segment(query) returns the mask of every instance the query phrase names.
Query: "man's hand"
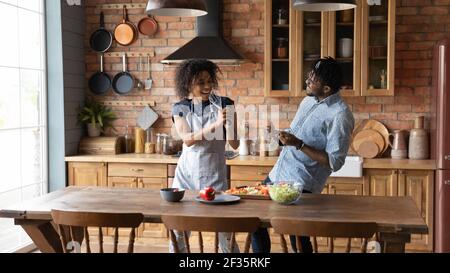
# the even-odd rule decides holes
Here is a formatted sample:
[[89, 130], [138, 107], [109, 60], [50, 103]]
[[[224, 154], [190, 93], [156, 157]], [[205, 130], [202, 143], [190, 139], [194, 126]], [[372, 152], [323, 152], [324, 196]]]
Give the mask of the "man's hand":
[[304, 142], [293, 135], [289, 133], [285, 132], [280, 132], [279, 135], [280, 142], [284, 145], [287, 146], [301, 147], [301, 146], [303, 143]]

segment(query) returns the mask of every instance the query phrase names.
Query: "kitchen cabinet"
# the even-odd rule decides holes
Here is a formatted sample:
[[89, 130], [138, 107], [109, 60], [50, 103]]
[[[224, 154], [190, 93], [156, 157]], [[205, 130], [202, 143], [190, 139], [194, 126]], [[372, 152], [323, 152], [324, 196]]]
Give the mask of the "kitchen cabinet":
[[[330, 177], [327, 181], [327, 183], [322, 192], [322, 194], [345, 195], [350, 195], [363, 196], [363, 178], [338, 178]], [[317, 237], [316, 239], [319, 248], [319, 252], [328, 252], [328, 247], [330, 243], [330, 238]], [[333, 242], [335, 247], [336, 251], [344, 251], [347, 244], [347, 239], [339, 238], [335, 238]], [[361, 240], [359, 239], [352, 239], [352, 252], [360, 252]]]
[[429, 235], [411, 235], [411, 243], [409, 246], [410, 249], [419, 250], [425, 250], [432, 251], [433, 241], [432, 242], [433, 234], [433, 207], [434, 177], [434, 171], [424, 171], [400, 170], [398, 175], [399, 185], [398, 196], [410, 196], [415, 202], [429, 229]]
[[268, 176], [273, 167], [253, 166], [231, 166], [230, 171], [231, 187], [242, 186], [255, 186], [262, 183]]
[[362, 43], [361, 54], [362, 96], [394, 96], [395, 78], [395, 32], [396, 18], [395, 13], [396, 5], [396, 1], [390, 0], [381, 0], [379, 5], [370, 5], [366, 1], [362, 1]]
[[291, 7], [290, 0], [266, 0], [265, 3], [265, 89], [265, 95], [269, 97], [284, 97], [291, 96], [295, 91], [295, 76], [296, 50], [294, 50], [295, 40], [296, 13]]
[[[337, 60], [343, 71], [343, 86], [341, 92], [343, 96], [394, 96], [395, 50], [395, 15], [396, 1], [381, 0], [380, 5], [369, 5], [367, 1], [357, 0], [357, 7], [350, 10], [331, 12], [307, 12], [299, 11], [289, 8], [289, 22], [284, 25], [277, 25], [277, 10], [287, 1], [277, 0], [268, 0], [266, 4], [265, 27], [265, 95], [269, 97], [290, 96], [306, 96], [306, 78], [314, 61], [321, 57], [330, 56]], [[282, 59], [276, 58], [279, 37], [287, 37], [289, 44], [289, 57]]]
[[398, 180], [397, 176], [398, 170], [373, 169], [364, 171], [364, 195], [375, 196], [397, 196], [398, 190]]
[[411, 196], [415, 202], [429, 228], [429, 235], [411, 235], [411, 243], [407, 244], [406, 249], [414, 251], [432, 251], [433, 243], [433, 200], [434, 178], [434, 171], [426, 170], [392, 170], [373, 169], [369, 170], [365, 170], [364, 181], [364, 195], [375, 196]]
[[73, 162], [69, 162], [68, 167], [68, 178], [69, 186], [94, 186], [105, 187], [107, 184], [107, 163], [95, 163]]
[[[142, 188], [159, 189], [167, 187], [167, 183], [168, 171], [167, 164], [140, 164], [118, 163], [108, 163], [108, 187], [119, 187]], [[138, 230], [138, 237], [149, 238], [163, 238], [167, 237], [167, 231], [162, 224], [147, 224], [147, 223], [140, 226]], [[120, 234], [125, 236], [129, 234], [129, 230], [123, 229]], [[113, 235], [112, 230], [108, 230], [108, 234]]]

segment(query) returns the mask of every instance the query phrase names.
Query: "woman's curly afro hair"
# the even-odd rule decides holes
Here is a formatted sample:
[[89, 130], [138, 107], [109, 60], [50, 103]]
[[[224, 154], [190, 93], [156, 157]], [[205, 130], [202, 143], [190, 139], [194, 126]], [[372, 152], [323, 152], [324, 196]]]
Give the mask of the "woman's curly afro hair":
[[196, 78], [204, 71], [209, 72], [210, 76], [213, 83], [213, 88], [218, 88], [218, 73], [221, 73], [220, 68], [214, 63], [208, 60], [204, 59], [191, 59], [185, 61], [181, 63], [176, 72], [176, 89], [177, 95], [181, 98], [186, 98], [190, 96], [191, 90], [192, 85]]

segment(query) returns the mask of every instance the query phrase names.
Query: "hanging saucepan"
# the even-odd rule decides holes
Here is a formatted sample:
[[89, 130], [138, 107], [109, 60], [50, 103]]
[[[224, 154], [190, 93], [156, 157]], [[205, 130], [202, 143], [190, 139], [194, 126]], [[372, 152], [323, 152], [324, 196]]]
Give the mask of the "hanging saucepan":
[[91, 47], [94, 51], [103, 53], [109, 50], [112, 44], [113, 40], [113, 36], [105, 27], [104, 19], [104, 15], [101, 11], [100, 18], [100, 28], [93, 32], [90, 38], [90, 45]]
[[111, 87], [111, 79], [107, 73], [104, 73], [103, 54], [102, 54], [100, 58], [100, 71], [95, 74], [90, 78], [89, 83], [89, 87], [92, 93], [96, 94], [97, 95], [102, 95], [108, 92]]
[[144, 35], [151, 36], [153, 36], [158, 30], [158, 24], [154, 17], [152, 16], [148, 16], [150, 17], [145, 17], [139, 21], [138, 26], [139, 32]]
[[122, 23], [118, 24], [115, 28], [114, 32], [114, 36], [117, 43], [123, 46], [127, 46], [131, 44], [136, 40], [138, 33], [137, 29], [132, 23], [128, 21], [128, 16], [125, 4], [123, 7], [123, 18]]
[[123, 57], [123, 72], [121, 72], [114, 77], [112, 85], [113, 85], [113, 90], [118, 94], [123, 95], [127, 94], [132, 91], [133, 87], [134, 89], [135, 82], [134, 78], [127, 70], [126, 54], [124, 54]]

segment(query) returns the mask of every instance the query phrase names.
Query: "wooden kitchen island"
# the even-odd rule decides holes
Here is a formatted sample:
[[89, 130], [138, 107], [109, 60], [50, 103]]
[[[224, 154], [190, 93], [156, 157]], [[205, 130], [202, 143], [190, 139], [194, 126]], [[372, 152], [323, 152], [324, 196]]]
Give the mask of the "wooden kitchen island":
[[[330, 177], [327, 184], [322, 193], [336, 195], [351, 195], [367, 197], [372, 196], [411, 196], [428, 228], [428, 234], [412, 234], [410, 243], [405, 246], [408, 251], [430, 252], [433, 248], [433, 215], [434, 171], [436, 167], [434, 160], [397, 160], [383, 159], [364, 160], [362, 177], [352, 178]], [[68, 186], [94, 186], [158, 189], [171, 185], [178, 158], [164, 155], [147, 155], [123, 154], [107, 156], [97, 155], [75, 156], [66, 158], [68, 165]], [[256, 185], [265, 179], [277, 160], [277, 157], [263, 157], [245, 156], [226, 161], [229, 168], [229, 182], [231, 187], [243, 185]], [[139, 236], [143, 239], [148, 239], [151, 243], [155, 240], [167, 240], [167, 232], [160, 224], [146, 224]], [[329, 243], [324, 239], [318, 243], [325, 246]]]
[[[196, 192], [187, 192], [185, 197], [181, 202], [171, 203], [162, 200], [158, 190], [152, 189], [137, 189], [86, 187], [68, 187], [68, 188], [1, 210], [0, 217], [14, 218], [17, 225], [21, 225], [42, 252], [63, 252], [55, 229], [51, 223], [51, 209], [75, 211], [84, 211], [110, 213], [143, 213], [145, 223], [161, 223], [161, 215], [170, 215], [199, 216], [206, 217], [213, 215], [217, 217], [259, 217], [262, 227], [270, 227], [270, 220], [277, 216], [303, 220], [361, 222], [372, 222], [376, 223], [383, 252], [405, 252], [405, 243], [409, 242], [411, 234], [426, 234], [428, 229], [412, 199], [407, 197], [372, 197], [308, 194], [304, 194], [296, 204], [288, 206], [281, 205], [270, 200], [243, 200], [233, 205], [208, 205], [195, 201]], [[82, 241], [82, 236], [77, 239]], [[83, 233], [81, 229], [79, 235]]]

